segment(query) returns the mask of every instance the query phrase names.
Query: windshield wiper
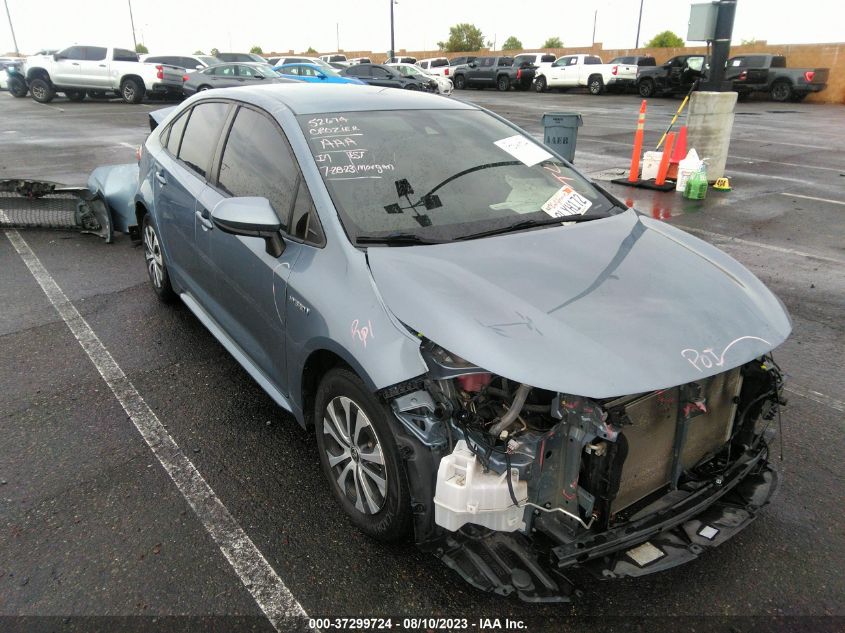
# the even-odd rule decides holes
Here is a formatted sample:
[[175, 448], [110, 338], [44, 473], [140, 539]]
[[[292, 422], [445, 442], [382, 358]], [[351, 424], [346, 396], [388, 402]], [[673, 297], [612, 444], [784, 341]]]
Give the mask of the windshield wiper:
[[371, 244], [380, 243], [390, 245], [441, 244], [443, 240], [436, 240], [428, 239], [412, 233], [392, 233], [385, 235], [368, 235], [364, 234], [356, 236], [355, 241], [361, 244]]
[[457, 240], [466, 240], [506, 233], [530, 228], [560, 224], [566, 222], [582, 222], [607, 218], [613, 214], [597, 213], [599, 214], [589, 214], [575, 215], [542, 219], [529, 219], [517, 222], [506, 226], [475, 233], [465, 235], [455, 238]]

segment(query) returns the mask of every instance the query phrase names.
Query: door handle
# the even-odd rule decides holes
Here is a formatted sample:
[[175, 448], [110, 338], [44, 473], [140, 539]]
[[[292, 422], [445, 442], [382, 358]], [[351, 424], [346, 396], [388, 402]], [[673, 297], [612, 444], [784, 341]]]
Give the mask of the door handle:
[[100, 64], [99, 67], [104, 68], [108, 67], [104, 64]]
[[80, 64], [76, 62], [72, 62], [72, 65], [77, 66], [81, 65]]
[[195, 214], [202, 227], [204, 231], [212, 230], [214, 227], [213, 223], [210, 218], [210, 214], [208, 210], [204, 208], [195, 210]]
[[155, 177], [158, 182], [162, 185], [166, 185], [167, 183], [167, 179], [163, 174], [162, 172], [158, 171], [156, 172], [155, 173]]

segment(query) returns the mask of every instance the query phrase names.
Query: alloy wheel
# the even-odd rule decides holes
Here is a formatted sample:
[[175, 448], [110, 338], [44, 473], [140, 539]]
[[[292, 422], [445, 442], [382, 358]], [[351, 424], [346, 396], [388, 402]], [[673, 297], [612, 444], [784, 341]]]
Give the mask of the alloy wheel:
[[373, 425], [361, 407], [347, 396], [337, 396], [328, 403], [323, 422], [324, 443], [328, 464], [340, 491], [359, 512], [366, 515], [376, 514], [384, 505], [387, 498], [387, 473], [382, 447]]
[[152, 225], [148, 224], [144, 230], [144, 252], [149, 276], [151, 281], [157, 289], [161, 289], [163, 284], [164, 268], [162, 255], [158, 238]]

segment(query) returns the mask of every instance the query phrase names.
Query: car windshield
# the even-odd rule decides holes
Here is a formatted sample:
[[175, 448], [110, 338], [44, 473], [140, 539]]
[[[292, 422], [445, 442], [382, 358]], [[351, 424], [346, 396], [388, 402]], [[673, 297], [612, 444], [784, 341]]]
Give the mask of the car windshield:
[[486, 231], [502, 229], [519, 222], [578, 214], [601, 214], [613, 210], [614, 203], [545, 148], [488, 113], [474, 110], [438, 110], [347, 112], [301, 115], [297, 117], [321, 174], [350, 239], [355, 242], [358, 237], [400, 233], [427, 240], [452, 240]]
[[414, 76], [427, 75], [427, 73], [422, 69], [416, 66], [408, 64], [404, 64], [400, 65], [392, 66], [392, 67], [399, 71], [402, 75], [407, 76]]
[[217, 58], [212, 56], [197, 56], [197, 59], [209, 66], [219, 64], [220, 60]]
[[276, 72], [270, 64], [251, 64], [250, 66], [258, 71], [266, 77], [278, 77], [281, 75]]

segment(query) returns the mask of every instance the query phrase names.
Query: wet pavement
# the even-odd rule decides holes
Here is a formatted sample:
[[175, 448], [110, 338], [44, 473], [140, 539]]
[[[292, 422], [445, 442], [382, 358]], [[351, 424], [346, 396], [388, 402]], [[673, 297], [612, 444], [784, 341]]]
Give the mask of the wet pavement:
[[[142, 251], [122, 235], [111, 246], [92, 236], [30, 230], [20, 233], [155, 414], [301, 605], [311, 616], [438, 616], [469, 619], [479, 631], [484, 617], [525, 621], [532, 632], [565, 628], [622, 631], [650, 616], [689, 617], [668, 623], [686, 628], [727, 616], [796, 616], [796, 626], [826, 630], [845, 625], [845, 508], [842, 503], [845, 414], [845, 129], [841, 105], [739, 103], [727, 171], [734, 191], [709, 193], [703, 202], [601, 182], [618, 197], [722, 247], [757, 274], [784, 302], [794, 321], [793, 335], [774, 355], [789, 376], [790, 404], [784, 417], [783, 487], [778, 497], [745, 532], [691, 564], [645, 578], [598, 582], [581, 575], [585, 597], [569, 605], [542, 606], [478, 592], [433, 558], [409, 546], [386, 546], [369, 541], [346, 523], [321, 476], [314, 439], [271, 401], [184, 306], [163, 307], [147, 286]], [[0, 616], [244, 616], [227, 622], [252, 630], [272, 630], [250, 594], [151, 451], [7, 238], [0, 235], [0, 608]], [[55, 101], [47, 107], [1, 92], [0, 178], [28, 176], [82, 185], [93, 167], [134, 161], [134, 149], [146, 137], [148, 113], [159, 105]], [[583, 115], [574, 164], [600, 180], [627, 167], [639, 103], [635, 96], [474, 92], [455, 93], [487, 107], [539, 136], [543, 112], [576, 111]], [[654, 145], [680, 102], [670, 98], [649, 100], [646, 147]], [[772, 620], [731, 620], [738, 629]]]

